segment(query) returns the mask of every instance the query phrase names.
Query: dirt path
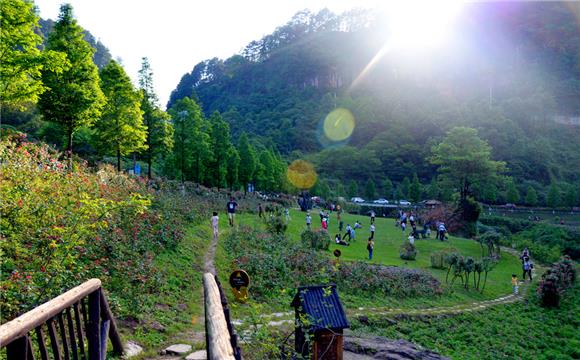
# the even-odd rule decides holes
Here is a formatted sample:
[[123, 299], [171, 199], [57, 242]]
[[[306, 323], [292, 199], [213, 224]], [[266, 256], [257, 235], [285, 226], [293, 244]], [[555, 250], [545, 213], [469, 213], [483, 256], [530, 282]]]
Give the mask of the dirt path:
[[206, 252], [204, 260], [204, 273], [210, 272], [214, 275], [216, 275], [217, 274], [214, 261], [218, 241], [218, 237], [215, 233], [212, 238], [212, 240]]

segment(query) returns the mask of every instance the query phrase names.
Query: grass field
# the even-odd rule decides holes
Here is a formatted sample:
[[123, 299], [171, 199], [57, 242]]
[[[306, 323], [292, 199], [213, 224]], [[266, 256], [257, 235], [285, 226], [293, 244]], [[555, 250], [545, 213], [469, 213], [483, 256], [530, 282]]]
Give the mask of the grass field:
[[[399, 227], [395, 227], [394, 219], [382, 218], [377, 218], [376, 223], [374, 256], [371, 263], [421, 269], [429, 271], [444, 284], [446, 274], [445, 270], [434, 269], [430, 267], [430, 253], [440, 250], [452, 248], [457, 249], [463, 256], [472, 256], [476, 259], [482, 257], [481, 245], [472, 240], [450, 236], [448, 241], [442, 242], [433, 238], [416, 240], [415, 244], [418, 250], [416, 261], [406, 261], [399, 258], [399, 248], [408, 235], [408, 230], [404, 235]], [[390, 297], [365, 298], [345, 296], [343, 300], [347, 307], [372, 306], [402, 306], [411, 308], [466, 303], [499, 297], [511, 293], [511, 274], [515, 273], [521, 276], [520, 262], [516, 257], [505, 252], [495, 269], [489, 273], [486, 287], [483, 294], [473, 290], [464, 290], [457, 280], [452, 288], [448, 288], [443, 296], [433, 298], [401, 299]], [[332, 244], [326, 255], [332, 257], [333, 249], [340, 249], [342, 253], [341, 261], [368, 261], [368, 252], [366, 248], [366, 241], [370, 234], [370, 217], [342, 213], [343, 224], [353, 224], [357, 220], [364, 226], [356, 231], [356, 239], [349, 247]], [[286, 234], [290, 240], [299, 241], [301, 232], [306, 228], [305, 219], [306, 214], [297, 210], [291, 210], [290, 214], [291, 218]], [[232, 267], [228, 254], [222, 248], [218, 250], [218, 270], [222, 279], [226, 282]], [[263, 225], [256, 214], [238, 214], [236, 218], [236, 226], [243, 225], [263, 229]], [[329, 233], [333, 239], [338, 230], [338, 223], [334, 212], [329, 219]], [[226, 215], [222, 214], [220, 221], [222, 238], [229, 230]], [[315, 209], [312, 213], [312, 226], [314, 230], [321, 227], [317, 211]]]

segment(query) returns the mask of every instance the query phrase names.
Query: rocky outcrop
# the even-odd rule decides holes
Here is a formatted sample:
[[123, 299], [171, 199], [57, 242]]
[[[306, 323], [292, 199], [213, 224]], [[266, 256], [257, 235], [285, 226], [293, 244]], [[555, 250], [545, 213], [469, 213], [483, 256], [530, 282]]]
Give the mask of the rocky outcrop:
[[410, 342], [403, 340], [392, 340], [381, 337], [364, 337], [345, 336], [344, 341], [344, 349], [345, 353], [352, 353], [374, 359], [405, 360], [447, 360], [448, 358], [442, 356], [432, 351], [423, 348]]

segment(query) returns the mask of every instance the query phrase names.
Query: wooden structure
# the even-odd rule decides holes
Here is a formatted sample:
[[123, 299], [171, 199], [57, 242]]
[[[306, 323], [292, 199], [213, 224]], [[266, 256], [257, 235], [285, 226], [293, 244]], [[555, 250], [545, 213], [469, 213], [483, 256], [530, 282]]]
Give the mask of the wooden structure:
[[343, 360], [343, 329], [349, 327], [345, 312], [337, 293], [336, 284], [308, 286], [299, 287], [291, 305], [295, 309], [296, 317], [295, 340], [295, 351], [306, 359], [310, 354], [312, 360]]
[[207, 360], [242, 360], [241, 351], [237, 342], [237, 337], [232, 326], [227, 301], [217, 277], [210, 273], [204, 273], [203, 278], [204, 300], [206, 339]]
[[6, 360], [32, 360], [36, 358], [43, 359], [68, 360], [72, 359], [105, 360], [107, 353], [107, 335], [110, 340], [115, 354], [119, 356], [123, 354], [123, 346], [112, 314], [105, 296], [101, 288], [101, 281], [97, 279], [91, 279], [67, 292], [0, 326], [0, 348], [6, 348]]

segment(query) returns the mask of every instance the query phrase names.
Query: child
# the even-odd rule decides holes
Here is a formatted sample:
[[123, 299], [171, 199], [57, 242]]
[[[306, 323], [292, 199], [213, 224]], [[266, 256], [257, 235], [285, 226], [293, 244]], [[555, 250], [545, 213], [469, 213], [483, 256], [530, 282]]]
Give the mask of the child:
[[352, 241], [351, 235], [353, 231], [351, 226], [349, 225], [351, 224], [347, 224], [345, 234], [343, 237], [343, 240], [347, 235], [349, 238], [349, 242]]
[[374, 239], [375, 227], [374, 223], [371, 223], [370, 228], [370, 239]]
[[356, 229], [360, 228], [363, 226], [357, 221], [356, 221], [353, 228]]
[[327, 219], [325, 216], [322, 220], [322, 221], [321, 225], [323, 230], [327, 231], [328, 227]]
[[218, 234], [218, 227], [219, 219], [218, 214], [217, 212], [213, 212], [213, 216], [211, 217], [211, 221], [213, 232], [214, 239], [215, 238], [217, 238]]
[[310, 213], [307, 213], [306, 220], [306, 225], [309, 231], [311, 228], [311, 218]]
[[369, 237], [367, 244], [367, 248], [369, 255], [369, 260], [372, 260], [373, 253], [374, 247], [374, 241], [370, 238]]
[[517, 276], [516, 274], [512, 274], [512, 280], [511, 278], [512, 284], [513, 294], [516, 295], [518, 294], [518, 285]]
[[290, 216], [289, 209], [287, 208], [285, 208], [285, 214], [286, 222], [287, 224], [290, 220]]
[[374, 210], [371, 210], [370, 212], [371, 224], [374, 224], [375, 220], [376, 214]]

